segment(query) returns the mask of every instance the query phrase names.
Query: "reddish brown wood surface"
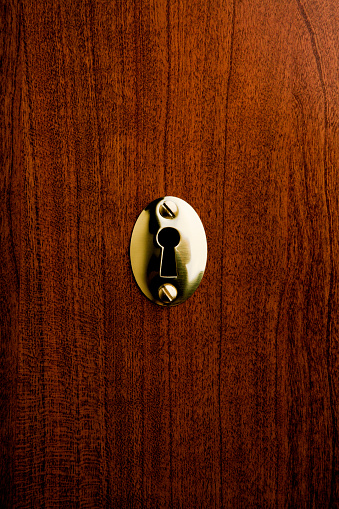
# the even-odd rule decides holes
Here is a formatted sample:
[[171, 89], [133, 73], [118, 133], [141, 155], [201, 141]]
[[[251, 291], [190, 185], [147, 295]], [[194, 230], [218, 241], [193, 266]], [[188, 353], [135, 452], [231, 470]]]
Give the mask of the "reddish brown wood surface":
[[[339, 506], [338, 420], [339, 408], [338, 309], [339, 5], [337, 0], [218, 0], [34, 1], [7, 0], [2, 4], [2, 134], [0, 282], [2, 340], [1, 345], [0, 415], [1, 419], [0, 490], [1, 507], [11, 508], [334, 508]], [[210, 255], [205, 276], [196, 294], [184, 304], [167, 310], [146, 301], [133, 280], [128, 253], [131, 231], [140, 211], [152, 200], [166, 194], [182, 197], [197, 210], [206, 228]]]

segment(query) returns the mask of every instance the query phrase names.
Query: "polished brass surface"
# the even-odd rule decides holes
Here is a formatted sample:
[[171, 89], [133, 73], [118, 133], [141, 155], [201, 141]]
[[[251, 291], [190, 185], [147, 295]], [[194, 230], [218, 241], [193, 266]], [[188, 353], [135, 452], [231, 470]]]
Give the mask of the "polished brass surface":
[[189, 204], [180, 198], [169, 196], [155, 200], [142, 211], [136, 222], [132, 233], [130, 245], [130, 256], [133, 273], [138, 286], [147, 298], [162, 306], [172, 306], [182, 303], [192, 295], [199, 285], [204, 273], [207, 259], [207, 242], [205, 232], [199, 216]]

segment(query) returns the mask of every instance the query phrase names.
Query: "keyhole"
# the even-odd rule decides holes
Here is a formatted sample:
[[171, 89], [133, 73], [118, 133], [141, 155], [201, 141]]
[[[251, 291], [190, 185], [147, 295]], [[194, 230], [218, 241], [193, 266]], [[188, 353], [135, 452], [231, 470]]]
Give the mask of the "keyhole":
[[180, 238], [180, 234], [175, 228], [167, 227], [159, 231], [158, 236], [158, 242], [162, 249], [162, 253], [160, 271], [160, 277], [177, 277], [175, 250], [174, 248], [179, 244]]

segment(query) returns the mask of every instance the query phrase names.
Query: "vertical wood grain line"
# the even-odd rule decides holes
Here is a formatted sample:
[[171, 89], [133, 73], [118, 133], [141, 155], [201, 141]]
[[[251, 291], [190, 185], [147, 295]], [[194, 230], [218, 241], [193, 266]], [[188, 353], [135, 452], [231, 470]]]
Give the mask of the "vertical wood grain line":
[[[17, 361], [19, 328], [18, 322], [20, 287], [19, 267], [15, 251], [12, 211], [13, 203], [12, 199], [13, 189], [15, 146], [15, 109], [17, 92], [18, 66], [20, 56], [21, 26], [21, 4], [1, 7], [2, 21], [1, 42], [1, 90], [2, 94], [1, 109], [2, 126], [1, 133], [1, 151], [3, 166], [0, 176], [1, 201], [0, 242], [1, 265], [0, 270], [0, 330], [1, 334], [0, 355], [0, 445], [1, 449], [0, 476], [0, 499], [1, 507], [12, 509], [14, 502], [14, 494], [11, 488], [15, 481], [15, 467], [14, 462], [16, 438], [17, 400], [18, 387], [17, 382], [18, 360]], [[4, 99], [8, 93], [8, 102]]]
[[141, 9], [139, 0], [135, 0], [134, 5], [134, 47], [135, 69], [135, 96], [136, 100], [135, 105], [135, 114], [136, 136], [135, 140], [136, 144], [135, 153], [136, 170], [140, 172], [141, 154], [141, 149], [140, 145], [141, 135], [140, 133], [141, 129], [140, 123], [141, 119], [141, 93], [140, 88], [142, 81], [141, 77], [142, 73], [141, 65], [142, 66], [140, 54], [141, 34], [140, 23], [141, 25]]
[[164, 182], [165, 196], [168, 192], [168, 187], [166, 175], [167, 171], [168, 163], [168, 144], [169, 132], [168, 134], [169, 126], [169, 116], [171, 97], [170, 91], [172, 66], [171, 63], [171, 47], [172, 45], [171, 40], [170, 11], [170, 0], [167, 0], [166, 5], [166, 22], [167, 36], [166, 40], [167, 50], [167, 63], [168, 67], [167, 74], [167, 85], [166, 89], [167, 91], [165, 113], [164, 138], [164, 156], [163, 154], [164, 162]]
[[[101, 289], [104, 294], [104, 279], [105, 267], [104, 258], [105, 248], [103, 210], [103, 170], [102, 141], [100, 131], [99, 106], [98, 95], [98, 84], [96, 68], [98, 68], [94, 41], [95, 29], [94, 25], [95, 19], [95, 13], [92, 3], [89, 9], [89, 22], [90, 44], [91, 66], [93, 85], [97, 141], [98, 155], [98, 182], [100, 205], [99, 214], [100, 212], [100, 234], [101, 254], [100, 258], [101, 284]], [[107, 418], [106, 407], [107, 387], [103, 380], [104, 389], [103, 394], [104, 418], [104, 424], [103, 422], [105, 436], [104, 439], [105, 448], [103, 452], [103, 463], [101, 471], [103, 485], [101, 489], [102, 504], [107, 497], [108, 484], [107, 477], [108, 468], [107, 451]], [[104, 339], [103, 344], [103, 373], [106, 373], [107, 359], [107, 343]], [[103, 334], [104, 338], [106, 337], [105, 316], [105, 310], [103, 309], [101, 316], [102, 320]], [[103, 308], [105, 307], [105, 298], [103, 294]]]
[[222, 255], [224, 246], [225, 224], [225, 189], [226, 179], [227, 157], [227, 145], [228, 123], [228, 115], [229, 103], [230, 87], [232, 72], [234, 45], [235, 21], [236, 11], [235, 0], [233, 0], [232, 9], [231, 39], [230, 48], [229, 67], [226, 90], [226, 109], [224, 133], [224, 142], [225, 146], [224, 151], [224, 163], [222, 181], [222, 202], [223, 206], [222, 223], [222, 233], [221, 237], [222, 239], [221, 254], [220, 258], [222, 262], [221, 264], [220, 295], [220, 307], [221, 311], [220, 324], [219, 347], [219, 362], [218, 385], [219, 439], [220, 448], [219, 453], [220, 486], [220, 507], [223, 508], [223, 442], [222, 419], [221, 388], [222, 350], [222, 345], [224, 334], [223, 297], [224, 264]]
[[21, 24], [20, 20], [22, 11], [20, 3], [19, 6], [18, 25], [17, 30], [18, 30], [16, 43], [14, 63], [13, 80], [13, 88], [11, 104], [11, 130], [10, 134], [11, 144], [11, 157], [9, 177], [9, 191], [6, 196], [6, 209], [9, 225], [11, 256], [13, 257], [13, 261], [16, 281], [18, 289], [20, 284], [18, 263], [16, 257], [14, 245], [12, 213], [12, 184], [14, 164], [14, 147], [15, 143], [14, 138], [14, 118], [15, 98], [17, 90], [18, 61], [21, 35]]
[[[278, 311], [276, 324], [275, 331], [275, 399], [274, 397], [275, 405], [274, 411], [275, 417], [275, 422], [277, 427], [278, 419], [278, 393], [279, 389], [278, 382], [278, 342], [280, 319], [281, 315], [284, 296], [285, 296], [287, 280], [285, 275], [285, 279], [281, 289], [278, 301]], [[276, 496], [275, 507], [278, 508], [279, 506], [279, 499], [278, 495], [279, 491], [279, 469], [281, 453], [279, 442], [277, 442], [276, 447], [276, 475], [275, 482]]]
[[296, 0], [299, 11], [309, 34], [311, 44], [323, 95], [324, 105], [324, 150], [323, 154], [324, 168], [324, 187], [326, 208], [328, 224], [329, 245], [330, 257], [330, 269], [329, 288], [327, 304], [326, 344], [327, 364], [327, 373], [329, 388], [329, 398], [331, 410], [332, 426], [332, 458], [331, 489], [329, 507], [333, 507], [335, 502], [334, 499], [335, 481], [336, 459], [335, 453], [338, 441], [337, 430], [337, 420], [334, 405], [335, 399], [333, 383], [330, 366], [331, 362], [331, 334], [332, 306], [334, 294], [334, 271], [333, 248], [333, 230], [329, 191], [329, 174], [328, 151], [328, 125], [329, 105], [321, 59], [316, 39], [316, 35], [304, 6], [300, 0]]
[[167, 321], [166, 328], [167, 332], [168, 352], [168, 384], [169, 396], [169, 466], [170, 496], [170, 502], [172, 508], [173, 506], [173, 421], [172, 400], [173, 402], [172, 394], [172, 390], [171, 369], [172, 365], [171, 360], [171, 349], [170, 330], [169, 315], [167, 312]]
[[[42, 243], [38, 189], [38, 180], [36, 170], [37, 152], [33, 133], [34, 129], [33, 115], [34, 111], [33, 97], [29, 66], [27, 27], [24, 8], [23, 7], [21, 16], [24, 57], [23, 73], [25, 81], [28, 106], [27, 119], [26, 117], [27, 124], [23, 129], [27, 129], [26, 138], [26, 142], [28, 146], [28, 151], [32, 157], [31, 164], [24, 168], [24, 198], [27, 209], [28, 215], [31, 214], [33, 218], [28, 233], [29, 237], [28, 242], [34, 242], [34, 259], [33, 264], [34, 268], [32, 278], [35, 292], [34, 299], [30, 304], [36, 304], [34, 325], [36, 334], [34, 338], [36, 341], [38, 356], [36, 367], [36, 373], [41, 385], [40, 399], [41, 407], [41, 423], [40, 430], [42, 427], [41, 440], [42, 438], [41, 450], [43, 451], [41, 463], [41, 483], [40, 487], [41, 495], [45, 508], [46, 494], [46, 447], [47, 439], [46, 400], [46, 349], [44, 340], [43, 321], [43, 289], [42, 252]], [[32, 441], [32, 451], [30, 459], [32, 466], [34, 463], [34, 459], [33, 454], [35, 437], [24, 436], [25, 440], [29, 437]], [[28, 423], [25, 422], [25, 434], [28, 428]], [[26, 343], [29, 338], [23, 335]], [[33, 473], [31, 470], [33, 484]], [[31, 321], [31, 314], [29, 318]]]

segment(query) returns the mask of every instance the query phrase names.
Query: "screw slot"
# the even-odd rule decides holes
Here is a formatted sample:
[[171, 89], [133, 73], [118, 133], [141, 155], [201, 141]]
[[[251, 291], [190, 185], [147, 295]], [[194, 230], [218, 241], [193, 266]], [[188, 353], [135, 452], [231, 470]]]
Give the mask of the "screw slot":
[[178, 213], [178, 209], [177, 204], [170, 200], [167, 200], [160, 205], [159, 211], [161, 215], [161, 216], [167, 219], [172, 219], [176, 217]]
[[165, 303], [169, 303], [173, 301], [177, 296], [177, 290], [172, 284], [166, 283], [159, 288], [158, 293], [160, 300]]

